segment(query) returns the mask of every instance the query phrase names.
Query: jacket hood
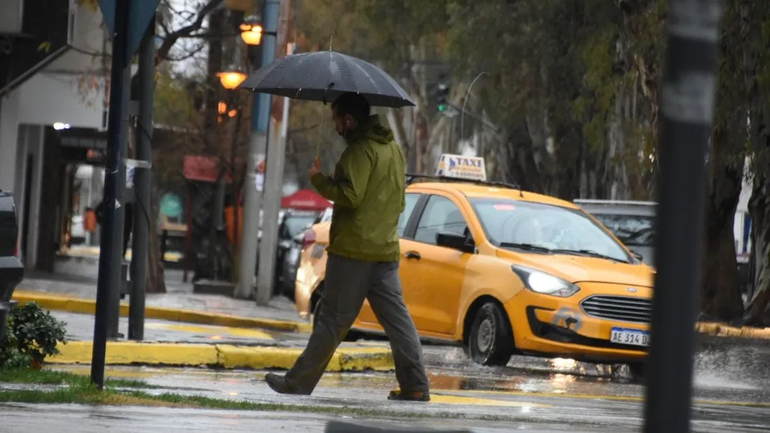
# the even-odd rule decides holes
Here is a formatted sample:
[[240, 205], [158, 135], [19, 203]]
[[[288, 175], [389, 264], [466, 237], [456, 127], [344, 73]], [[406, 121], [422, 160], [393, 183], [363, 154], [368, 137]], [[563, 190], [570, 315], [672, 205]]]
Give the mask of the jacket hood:
[[394, 140], [394, 136], [391, 130], [382, 124], [378, 115], [372, 115], [356, 129], [348, 133], [346, 137], [346, 143], [349, 145], [359, 140], [364, 139], [381, 144], [388, 144]]

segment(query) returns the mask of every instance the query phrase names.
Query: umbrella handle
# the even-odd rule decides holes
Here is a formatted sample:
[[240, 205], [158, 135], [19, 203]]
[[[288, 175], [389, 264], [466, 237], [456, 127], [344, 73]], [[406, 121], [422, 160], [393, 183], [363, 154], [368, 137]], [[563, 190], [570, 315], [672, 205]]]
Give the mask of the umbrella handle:
[[322, 114], [322, 118], [321, 123], [319, 127], [319, 131], [318, 138], [316, 146], [316, 153], [315, 157], [320, 159], [320, 150], [322, 135], [322, 133], [325, 121], [325, 118]]

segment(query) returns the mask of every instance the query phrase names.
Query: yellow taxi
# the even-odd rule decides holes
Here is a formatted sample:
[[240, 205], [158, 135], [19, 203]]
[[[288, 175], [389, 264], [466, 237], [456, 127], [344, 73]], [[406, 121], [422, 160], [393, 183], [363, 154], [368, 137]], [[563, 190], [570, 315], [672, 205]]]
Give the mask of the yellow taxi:
[[[422, 177], [407, 181], [406, 205], [398, 224], [401, 246], [400, 273], [405, 301], [422, 338], [463, 344], [475, 362], [486, 365], [505, 365], [513, 353], [568, 357], [584, 361], [626, 363], [641, 372], [649, 343], [654, 272], [620, 242], [600, 223], [573, 203], [521, 190], [514, 186], [482, 181]], [[322, 296], [329, 228], [327, 222], [313, 226], [307, 233], [295, 287], [296, 306], [301, 317], [312, 320], [312, 314]], [[382, 333], [382, 329], [367, 301], [353, 325], [353, 333]]]

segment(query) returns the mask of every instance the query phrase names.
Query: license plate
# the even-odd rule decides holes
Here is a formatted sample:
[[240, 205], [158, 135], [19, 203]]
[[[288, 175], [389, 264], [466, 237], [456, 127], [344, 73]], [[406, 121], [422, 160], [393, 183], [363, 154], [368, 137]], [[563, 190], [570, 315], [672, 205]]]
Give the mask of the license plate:
[[610, 341], [613, 343], [646, 347], [649, 346], [650, 338], [650, 333], [648, 332], [634, 329], [620, 328], [615, 327], [611, 329], [611, 334]]

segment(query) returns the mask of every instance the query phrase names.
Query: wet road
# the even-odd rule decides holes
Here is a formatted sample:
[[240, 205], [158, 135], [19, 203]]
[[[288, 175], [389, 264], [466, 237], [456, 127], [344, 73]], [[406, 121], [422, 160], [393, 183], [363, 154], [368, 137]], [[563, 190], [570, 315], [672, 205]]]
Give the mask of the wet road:
[[[424, 349], [429, 366], [434, 398], [430, 404], [406, 404], [386, 401], [385, 396], [396, 384], [393, 373], [327, 374], [312, 397], [281, 396], [272, 393], [263, 382], [264, 372], [136, 367], [109, 368], [107, 376], [137, 378], [166, 388], [150, 392], [171, 392], [265, 403], [276, 403], [332, 411], [345, 407], [347, 414], [359, 409], [376, 418], [398, 419], [403, 424], [416, 417], [422, 418], [420, 425], [438, 427], [465, 427], [477, 432], [513, 431], [517, 430], [610, 432], [639, 430], [642, 424], [644, 387], [630, 379], [626, 366], [583, 364], [567, 359], [546, 359], [516, 356], [503, 368], [480, 367], [469, 360], [460, 348], [425, 345]], [[770, 430], [770, 344], [747, 344], [713, 339], [701, 342], [695, 360], [693, 430], [700, 432], [756, 432]], [[120, 408], [58, 407], [47, 412], [48, 417], [39, 421], [41, 425], [72, 426], [72, 430], [62, 429], [56, 431], [102, 431], [98, 428], [84, 430], [82, 425], [105, 426], [103, 419], [110, 419], [115, 431], [207, 431], [225, 419], [233, 431], [320, 431], [331, 416], [249, 412], [187, 411], [145, 408]], [[146, 333], [152, 340], [304, 346], [306, 335], [279, 333], [250, 329], [213, 327], [147, 320]], [[75, 337], [89, 339], [93, 329], [92, 316], [55, 314], [69, 323], [68, 332]], [[4, 426], [22, 426], [18, 413], [41, 409], [0, 406]], [[89, 366], [73, 366], [62, 369], [88, 374]], [[364, 341], [345, 345], [378, 346], [387, 343]], [[17, 419], [20, 424], [7, 424], [6, 419]]]
[[[144, 407], [97, 407], [74, 405], [52, 405], [0, 404], [0, 415], [3, 433], [27, 433], [47, 429], [61, 433], [100, 433], [106, 431], [113, 433], [189, 432], [187, 433], [225, 431], [229, 433], [312, 433], [324, 432], [327, 423], [331, 420], [391, 428], [420, 428], [426, 431], [437, 429], [454, 432], [463, 431], [478, 433], [497, 433], [526, 430], [532, 432], [557, 432], [574, 431], [567, 426], [546, 423], [538, 424], [523, 422], [508, 422], [486, 421], [479, 427], [479, 422], [471, 420], [432, 420], [428, 421], [402, 420], [389, 420], [385, 423], [374, 420], [351, 420], [319, 415], [309, 415], [291, 412], [256, 412], [152, 408]], [[45, 410], [45, 418], [38, 415]], [[609, 431], [595, 428], [595, 432]]]
[[[171, 392], [264, 403], [296, 405], [315, 411], [328, 409], [330, 413], [345, 408], [344, 413], [364, 413], [367, 417], [397, 419], [407, 424], [410, 418], [419, 418], [422, 426], [443, 427], [448, 426], [469, 428], [473, 431], [574, 431], [597, 432], [638, 431], [642, 425], [644, 387], [628, 379], [624, 367], [585, 365], [567, 359], [547, 360], [516, 356], [506, 368], [487, 368], [474, 365], [457, 348], [426, 347], [427, 357], [431, 364], [442, 362], [444, 366], [431, 368], [429, 372], [433, 389], [433, 402], [426, 404], [409, 404], [386, 401], [385, 396], [396, 384], [393, 374], [380, 373], [326, 374], [313, 396], [284, 396], [275, 394], [262, 382], [265, 372], [127, 367], [109, 368], [108, 377], [136, 378], [164, 388], [150, 391], [156, 393]], [[725, 351], [703, 352], [698, 355], [696, 366], [693, 418], [693, 432], [766, 432], [770, 423], [770, 385], [766, 368], [770, 352], [767, 348], [737, 347]], [[328, 416], [309, 417], [290, 414], [274, 428], [285, 427], [287, 431], [322, 431]], [[263, 424], [255, 424], [255, 414], [231, 413], [234, 430], [259, 425], [261, 432]], [[65, 370], [88, 374], [88, 367], [74, 366]], [[175, 416], [174, 411], [166, 409], [165, 416]], [[266, 422], [270, 424], [276, 414], [271, 413]], [[180, 427], [169, 431], [189, 430]]]

